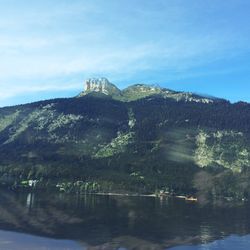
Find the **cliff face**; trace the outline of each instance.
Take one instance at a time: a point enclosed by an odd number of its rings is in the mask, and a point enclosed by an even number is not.
[[[111,96],[120,95],[120,93],[121,91],[113,84],[108,81],[108,79],[104,78],[89,78],[91,79],[87,79],[84,83],[84,92],[83,92],[79,95],[82,96],[92,92],[96,92]]]

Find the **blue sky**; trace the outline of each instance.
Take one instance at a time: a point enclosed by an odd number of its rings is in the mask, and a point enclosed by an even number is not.
[[[250,101],[250,0],[242,0],[112,0],[39,0],[35,1],[25,0],[0,0],[0,106],[10,105],[29,102],[42,99],[73,96],[82,90],[84,78],[104,76],[121,88],[125,87],[130,84],[139,83],[158,84],[164,87],[180,90],[212,95],[226,98],[234,102],[239,100]]]

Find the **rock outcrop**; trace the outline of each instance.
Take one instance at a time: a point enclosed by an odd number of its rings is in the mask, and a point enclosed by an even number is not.
[[[104,78],[89,78],[91,79],[87,79],[84,84],[84,91],[81,95],[81,96],[87,94],[91,92],[97,92],[112,96],[116,95],[120,95],[120,93],[121,91],[113,84],[108,81],[108,79]]]

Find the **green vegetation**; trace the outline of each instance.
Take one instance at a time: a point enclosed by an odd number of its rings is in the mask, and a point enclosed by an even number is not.
[[[159,94],[162,92],[160,88],[155,86],[150,86],[142,84],[138,84],[134,85],[125,89],[121,92],[122,96],[119,96],[115,98],[122,101],[133,101],[147,97],[153,95]]]
[[[133,142],[134,133],[130,132],[129,133],[123,134],[118,133],[118,136],[115,138],[108,144],[104,146],[96,153],[95,158],[100,158],[111,157],[117,154],[124,152],[129,144]]]
[[[6,128],[15,122],[16,117],[17,117],[19,112],[17,111],[14,112],[10,114],[4,115],[0,115],[0,132],[5,130]]]
[[[195,160],[198,165],[202,167],[215,166],[222,166],[225,168],[233,170],[235,172],[241,172],[242,168],[250,166],[250,149],[245,137],[244,137],[243,133],[232,131],[222,131],[210,132],[200,131],[196,138],[197,148],[195,152]]]

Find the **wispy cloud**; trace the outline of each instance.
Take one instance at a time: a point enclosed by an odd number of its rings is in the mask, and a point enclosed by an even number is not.
[[[75,89],[82,85],[78,75],[86,76],[101,75],[110,76],[114,79],[132,79],[136,75],[147,73],[157,81],[157,75],[159,71],[166,73],[166,78],[172,79],[183,78],[190,76],[190,71],[204,66],[204,70],[198,74],[208,74],[208,65],[216,62],[230,60],[247,54],[250,50],[250,42],[249,29],[241,19],[247,16],[244,10],[246,3],[242,0],[238,2],[229,1],[227,5],[216,0],[212,3],[208,1],[192,1],[188,3],[182,0],[173,2],[160,0],[155,1],[137,0],[130,6],[124,0],[118,1],[111,0],[103,2],[99,0],[87,1],[38,1],[31,4],[26,1],[13,0],[9,2],[3,1],[0,12],[1,16],[0,21],[0,100],[30,92],[54,91],[59,90]],[[242,11],[242,18],[235,16],[234,10],[238,8]],[[71,78],[77,78],[77,83],[67,82]],[[8,86],[8,91],[6,94],[6,86]]]
[[[1,84],[0,89],[0,99],[2,100],[6,99],[20,95],[33,93],[38,92],[58,91],[74,90],[79,89],[79,87],[80,83],[72,84],[59,84],[62,86],[57,85],[53,83],[54,84],[45,84],[47,85],[39,84],[36,85],[32,84],[28,84],[24,86],[12,86],[8,84]]]

